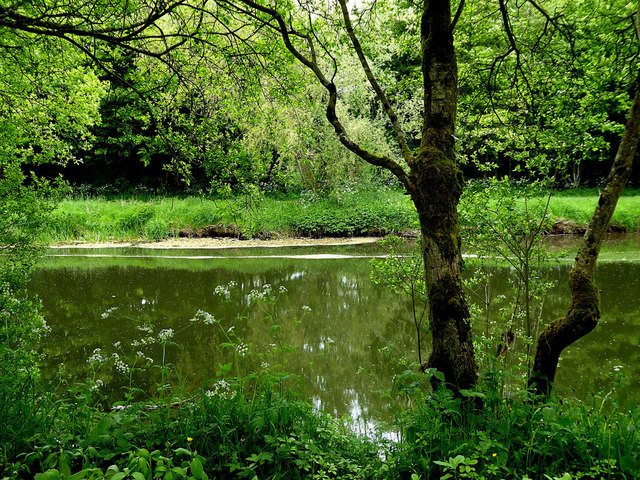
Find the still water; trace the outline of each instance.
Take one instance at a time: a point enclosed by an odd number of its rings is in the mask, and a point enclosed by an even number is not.
[[[216,250],[80,249],[54,249],[38,266],[29,289],[42,300],[44,315],[51,330],[43,346],[45,375],[52,375],[62,367],[74,378],[82,381],[90,372],[88,359],[98,347],[105,354],[139,351],[159,364],[162,360],[161,345],[131,346],[147,335],[139,329],[144,324],[153,324],[156,333],[172,328],[175,344],[165,349],[165,362],[175,365],[175,378],[190,388],[213,386],[221,366],[232,359],[232,349],[219,347],[229,336],[242,341],[252,352],[272,352],[275,346],[290,346],[290,352],[256,359],[249,354],[239,362],[243,371],[259,371],[284,362],[286,370],[300,375],[305,394],[320,408],[339,416],[348,415],[365,424],[391,415],[389,402],[380,394],[391,389],[393,375],[404,369],[398,359],[418,360],[410,301],[371,281],[371,257],[385,254],[375,245],[329,247],[302,247]],[[611,245],[604,250],[596,278],[602,290],[602,320],[595,331],[568,349],[561,358],[557,382],[559,393],[584,397],[590,393],[611,388],[620,374],[625,374],[633,396],[640,395],[640,262],[636,260],[640,247],[637,235]],[[545,297],[543,317],[548,321],[564,313],[568,304],[566,282],[570,261],[559,261],[548,268],[544,279],[559,282]],[[112,401],[121,399],[125,378],[112,368],[104,368],[98,373]],[[272,310],[250,294],[252,290],[261,291],[267,283],[279,297]],[[136,385],[147,391],[154,391],[158,376],[155,370],[135,376]],[[214,325],[189,322],[201,310],[212,314],[219,322]],[[509,270],[495,270],[495,288],[507,285]],[[229,298],[215,292],[216,286],[234,284]]]

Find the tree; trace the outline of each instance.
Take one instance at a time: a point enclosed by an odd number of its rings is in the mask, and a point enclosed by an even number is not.
[[[636,79],[634,100],[617,154],[599,198],[598,204],[582,240],[573,266],[569,276],[569,283],[571,291],[571,303],[567,315],[555,320],[539,335],[530,383],[536,393],[543,396],[548,396],[552,387],[560,354],[567,347],[593,330],[596,326],[600,317],[600,292],[594,280],[597,261],[601,246],[617,204],[618,200],[631,172],[631,168],[640,140],[640,86]],[[640,7],[634,23],[640,39]]]

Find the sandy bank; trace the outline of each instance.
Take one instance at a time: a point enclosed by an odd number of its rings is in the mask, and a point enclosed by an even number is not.
[[[230,238],[169,238],[154,242],[140,241],[117,242],[113,241],[101,242],[88,242],[82,241],[61,243],[49,246],[52,248],[118,248],[131,247],[153,249],[214,249],[260,247],[320,246],[351,245],[375,243],[381,239],[378,237],[351,237],[347,238],[322,238],[318,239],[304,238],[288,238],[268,240],[253,239],[241,240]]]

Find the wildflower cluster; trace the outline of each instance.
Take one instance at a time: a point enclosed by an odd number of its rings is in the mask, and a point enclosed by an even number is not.
[[[222,297],[226,300],[229,300],[231,296],[231,290],[237,286],[237,284],[235,281],[231,281],[226,285],[220,285],[216,286],[214,290],[214,294]]]
[[[114,362],[114,366],[117,371],[123,375],[127,375],[129,374],[131,370],[130,366],[125,363],[120,357],[118,353],[114,352],[112,356]]]
[[[136,328],[141,331],[147,333],[151,334],[153,333],[153,329],[152,325],[148,324],[145,323],[145,324],[137,326]]]
[[[144,352],[140,351],[137,351],[136,353],[137,357],[149,363],[149,364],[153,364],[154,362],[154,361],[151,357],[147,356]]]
[[[100,379],[96,379],[93,383],[93,384],[90,388],[91,391],[95,391],[104,386],[104,382]]]
[[[140,340],[133,340],[131,344],[131,346],[135,347],[139,347],[151,345],[155,343],[156,339],[151,336],[147,336],[149,337],[145,337],[138,339]]]
[[[206,325],[213,325],[217,323],[217,321],[213,315],[209,313],[202,310],[198,310],[194,316],[190,321],[195,323],[197,322],[201,322],[205,324]]]
[[[243,343],[241,343],[237,345],[236,350],[238,354],[238,355],[243,356],[247,355],[247,354],[249,350],[248,346]]]
[[[214,383],[211,390],[206,390],[205,395],[209,400],[213,400],[214,398],[229,399],[233,399],[236,395],[236,391],[232,389],[230,384],[226,380],[222,379]]]
[[[251,301],[260,301],[269,299],[272,297],[273,289],[271,284],[266,284],[260,289],[252,289],[247,298]]]
[[[95,350],[94,348],[92,355],[88,358],[87,362],[92,365],[96,365],[104,363],[107,359],[102,355],[102,351],[100,348],[96,348]]]
[[[169,329],[164,329],[159,332],[158,335],[158,340],[162,343],[167,343],[174,335],[174,330],[171,328],[167,328]]]

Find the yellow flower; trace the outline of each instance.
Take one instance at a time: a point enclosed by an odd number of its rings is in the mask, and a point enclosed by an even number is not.
[[[497,453],[493,453],[492,456],[495,457],[497,456]]]
[[[193,438],[189,437],[187,437],[187,441],[190,442],[194,441],[193,440]]]

